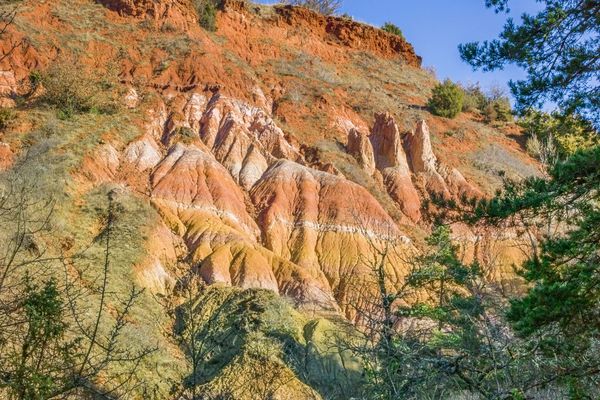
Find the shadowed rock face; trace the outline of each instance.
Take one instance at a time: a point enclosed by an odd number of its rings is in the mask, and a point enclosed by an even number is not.
[[[387,113],[383,113],[375,115],[375,122],[371,132],[370,138],[372,143],[375,155],[376,165],[379,170],[383,170],[387,168],[397,168],[405,173],[409,173],[409,168],[406,155],[402,145],[402,138],[397,125],[393,117]]]

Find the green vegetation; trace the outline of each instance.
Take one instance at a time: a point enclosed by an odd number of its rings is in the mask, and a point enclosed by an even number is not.
[[[115,71],[90,71],[88,67],[80,65],[77,60],[63,59],[52,64],[41,78],[45,90],[42,99],[44,103],[56,107],[61,118],[66,119],[72,118],[76,113],[91,113],[112,114],[117,112],[120,106],[118,80]],[[34,76],[32,81],[37,83],[38,76]]]
[[[154,350],[145,347],[125,345],[122,339],[130,323],[131,311],[142,291],[131,286],[128,296],[123,297],[121,303],[116,299],[109,299],[109,275],[112,261],[111,243],[114,218],[111,200],[99,244],[104,250],[100,263],[100,275],[82,286],[77,277],[78,268],[83,268],[83,253],[67,256],[47,248],[48,243],[56,234],[52,221],[54,202],[50,200],[37,200],[25,170],[17,170],[1,176],[0,217],[3,229],[0,233],[0,328],[0,396],[15,399],[43,400],[57,398],[92,398],[99,393],[124,396],[139,384],[135,373],[141,361]]]
[[[557,103],[566,114],[581,114],[596,124],[600,123],[600,97],[597,89],[599,75],[598,42],[600,36],[597,17],[600,7],[596,1],[550,0],[542,0],[543,7],[538,13],[522,19],[520,24],[511,22],[506,24],[502,33],[498,39],[476,43],[466,43],[459,47],[462,58],[475,68],[487,71],[501,69],[508,64],[514,64],[525,70],[527,78],[510,84],[513,94],[517,100],[517,111],[522,114],[546,101]],[[499,11],[506,11],[509,6],[509,0],[486,0],[487,5]]]
[[[205,29],[211,32],[217,31],[216,23],[217,9],[220,4],[220,0],[194,0],[194,6],[196,10],[199,24]]]
[[[12,110],[8,108],[0,108],[0,131],[7,129],[13,122],[16,118],[16,113]]]
[[[600,197],[598,193],[600,178],[598,167],[600,160],[600,148],[596,146],[590,149],[579,151],[564,161],[556,163],[550,168],[548,179],[532,178],[520,183],[509,183],[502,194],[492,200],[479,203],[469,218],[473,221],[483,221],[493,227],[513,219],[527,222],[540,221],[548,225],[549,234],[536,244],[538,250],[524,262],[519,274],[532,286],[526,295],[512,300],[508,313],[508,317],[514,329],[528,345],[539,349],[539,353],[534,353],[540,362],[546,363],[549,378],[577,394],[576,398],[594,398],[598,396],[596,380],[600,363],[597,348],[599,342],[597,318],[600,292],[598,249],[600,234]],[[532,224],[527,229],[537,231]]]
[[[517,110],[527,115],[521,123],[532,138],[557,143],[558,162],[548,162],[548,178],[531,178],[520,183],[508,182],[503,192],[492,200],[480,202],[473,211],[470,219],[496,226],[511,221],[520,221],[528,231],[539,235],[520,272],[530,288],[523,297],[512,300],[508,315],[514,329],[548,366],[549,380],[561,386],[573,399],[598,398],[600,327],[598,321],[600,298],[600,261],[598,257],[600,242],[600,199],[598,189],[600,185],[600,149],[594,125],[600,123],[598,109],[598,68],[597,47],[598,31],[595,17],[600,11],[598,2],[585,2],[545,0],[543,9],[536,15],[524,16],[520,25],[510,21],[499,39],[481,44],[472,43],[461,46],[462,57],[476,68],[495,70],[511,62],[524,67],[528,74],[527,79],[513,84],[511,89],[517,100]],[[550,99],[563,107],[562,112],[549,115],[530,109],[541,101]],[[500,11],[506,9],[508,0],[490,0],[486,3]],[[571,37],[575,28],[578,38]]]
[[[589,122],[580,116],[569,114],[551,113],[547,113],[539,111],[532,111],[519,120],[519,124],[524,130],[528,137],[528,150],[539,159],[543,159],[543,154],[549,150],[543,150],[544,146],[553,148],[551,157],[555,159],[564,159],[573,155],[580,150],[584,150],[600,145],[600,135]],[[540,144],[541,148],[536,144]]]
[[[400,28],[396,25],[390,22],[387,22],[380,28],[384,31],[394,35],[398,36],[404,40],[404,36]]]
[[[510,328],[501,313],[503,303],[483,277],[493,264],[474,262],[466,266],[460,260],[460,249],[451,242],[450,229],[446,226],[437,226],[427,241],[425,254],[409,261],[409,272],[403,285],[394,285],[389,265],[394,263],[394,242],[371,243],[371,251],[364,255],[366,263],[370,266],[377,283],[377,295],[371,295],[368,310],[357,308],[357,312],[370,322],[363,341],[345,344],[362,359],[367,380],[364,390],[364,397],[370,399],[458,398],[471,395],[486,399],[519,398],[543,375],[543,368],[535,364],[534,358],[528,356],[525,344],[512,338]],[[378,314],[376,321],[369,319]],[[524,370],[528,373],[516,373]]]
[[[348,355],[332,352],[333,335],[343,335],[344,330],[351,328],[341,323],[334,325],[320,319],[308,319],[273,292],[254,289],[246,290],[216,285],[208,287],[197,277],[189,277],[181,285],[174,298],[181,296],[185,301],[170,312],[176,317],[174,333],[190,362],[190,370],[183,382],[181,393],[196,398],[201,394],[210,398],[237,398],[241,395],[258,400],[272,398],[276,395],[288,396],[296,398],[314,398],[314,389],[325,398],[347,398],[356,392],[360,378],[360,369],[356,362]]]
[[[500,122],[509,122],[513,120],[512,111],[509,99],[506,97],[490,98],[482,111],[482,112],[487,123]]]
[[[463,92],[459,85],[456,84],[449,80],[445,80],[444,82],[439,84],[433,88],[431,97],[428,103],[429,110],[435,115],[447,118],[454,118],[462,111],[464,98]]]
[[[482,90],[478,84],[472,84],[463,87],[464,96],[463,101],[463,105],[462,112],[481,112],[485,107],[488,102],[488,98]]]
[[[500,89],[494,88],[487,94],[483,92],[478,84],[463,87],[464,97],[462,111],[478,113],[482,114],[486,123],[503,122],[509,122],[513,120],[512,111],[509,99]]]

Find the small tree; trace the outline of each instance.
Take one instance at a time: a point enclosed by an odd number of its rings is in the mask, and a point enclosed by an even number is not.
[[[502,298],[487,286],[483,276],[488,269],[493,268],[497,260],[492,247],[480,241],[475,247],[482,249],[481,262],[465,264],[461,261],[459,249],[451,240],[450,229],[445,226],[438,226],[427,240],[427,245],[422,254],[402,260],[407,265],[397,266],[398,243],[394,239],[372,240],[363,260],[372,270],[372,277],[357,281],[357,291],[362,294],[361,301],[355,301],[362,322],[360,328],[365,340],[346,345],[362,360],[365,371],[366,386],[363,399],[450,398],[473,395],[477,398],[496,399],[520,399],[523,394],[529,395],[553,375],[544,375],[544,366],[535,352],[536,344],[516,340],[502,314]],[[394,271],[408,268],[408,275],[399,280]],[[483,232],[477,237],[486,237]]]
[[[589,149],[600,144],[600,134],[590,123],[579,116],[570,114],[548,113],[540,111],[531,111],[517,122],[524,130],[526,134],[530,139],[539,141],[545,143],[552,141],[555,148],[556,154],[560,159],[564,159],[576,153],[577,151]]]
[[[533,133],[527,140],[526,145],[527,152],[533,157],[539,160],[544,166],[547,169],[557,161],[557,151],[553,135],[549,135],[544,138],[540,138],[537,134]]]
[[[447,79],[443,83],[439,84],[433,89],[431,98],[428,103],[429,110],[435,115],[447,118],[454,118],[462,111],[464,96],[463,91],[458,85]]]
[[[0,108],[0,131],[2,131],[10,127],[13,122],[16,118],[16,113],[10,109],[8,108]]]
[[[337,14],[340,10],[342,4],[342,0],[287,0],[286,3],[297,6],[305,7],[324,15],[330,15]]]

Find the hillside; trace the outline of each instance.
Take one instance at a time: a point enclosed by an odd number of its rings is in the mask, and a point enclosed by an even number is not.
[[[51,228],[34,239],[50,254],[85,255],[77,280],[93,283],[102,263],[102,234],[111,196],[114,221],[109,278],[114,292],[124,296],[132,284],[145,290],[131,313],[132,324],[123,337],[130,347],[157,346],[138,371],[156,398],[169,398],[181,382],[190,382],[190,360],[185,347],[171,336],[182,322],[172,307],[189,304],[181,293],[182,283],[198,275],[209,287],[193,304],[193,314],[210,326],[210,340],[217,342],[197,383],[216,397],[228,389],[232,398],[348,398],[362,373],[350,356],[331,350],[337,334],[352,335],[357,305],[373,283],[366,258],[376,242],[391,240],[397,257],[391,272],[399,283],[408,271],[407,258],[421,250],[436,211],[432,196],[460,202],[492,195],[506,177],[517,179],[539,174],[540,166],[524,152],[522,133],[514,124],[489,125],[477,113],[463,113],[451,120],[431,115],[425,106],[437,79],[421,67],[421,58],[405,39],[342,17],[326,17],[299,7],[256,5],[239,0],[224,0],[218,12],[215,33],[201,28],[193,6],[186,0],[25,0],[1,3],[4,11],[18,5],[16,16],[0,44],[3,52],[24,41],[0,63],[0,105],[14,113],[14,120],[0,132],[0,166],[4,177],[14,177],[34,201],[53,200]],[[497,261],[486,277],[508,291],[519,285],[511,265],[522,258],[514,232],[492,232],[485,237]],[[482,257],[481,235],[457,223],[453,234],[468,258]],[[230,343],[220,343],[218,337],[233,337]],[[130,395],[146,398],[148,392]]]

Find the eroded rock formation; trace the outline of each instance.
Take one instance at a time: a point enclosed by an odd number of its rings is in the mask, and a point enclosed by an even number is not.
[[[414,221],[418,221],[421,217],[421,201],[418,193],[412,181],[411,172],[403,146],[402,138],[397,125],[392,116],[388,113],[376,114],[374,126],[370,138],[373,146],[377,168],[381,171],[389,194],[400,206],[401,210],[410,218]]]
[[[380,113],[375,116],[374,124],[369,137],[354,128],[349,128],[347,148],[348,152],[355,157],[360,166],[371,176],[376,169],[381,172],[387,192],[399,205],[403,213],[409,217],[412,221],[417,222],[421,219],[422,197],[425,193],[419,193],[417,184],[421,182],[425,192],[447,199],[461,200],[483,197],[481,191],[467,181],[458,169],[440,164],[432,148],[430,131],[425,121],[419,121],[415,129],[405,134],[401,133],[395,120],[389,113]]]
[[[348,152],[356,158],[360,166],[370,175],[374,173],[376,169],[373,147],[369,139],[368,135],[355,128],[350,128],[348,135],[348,141],[347,148]]]

